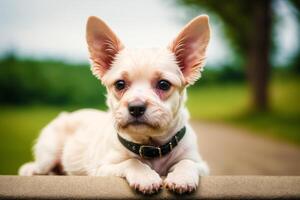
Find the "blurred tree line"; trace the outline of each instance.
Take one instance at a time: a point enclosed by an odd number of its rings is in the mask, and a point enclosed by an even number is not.
[[[217,0],[178,0],[179,4],[199,11],[200,10],[206,9],[214,13],[222,20],[225,25],[225,33],[231,41],[236,50],[236,54],[245,62],[241,63],[244,67],[252,96],[252,100],[253,108],[258,111],[262,111],[267,110],[269,106],[268,91],[268,85],[271,69],[270,56],[274,41],[272,41],[271,34],[275,21],[273,15],[273,4],[276,0],[228,0],[224,2]],[[300,0],[291,0],[288,2],[292,3],[297,11],[296,15],[297,15],[299,22],[300,20],[299,14]],[[299,49],[293,64],[295,69],[299,69],[300,57],[300,49]]]
[[[70,105],[95,106],[99,105],[104,106],[105,102],[105,88],[101,86],[100,82],[92,76],[88,65],[73,65],[62,62],[50,60],[45,60],[21,59],[16,57],[11,53],[0,60],[0,102],[8,104],[39,104]]]
[[[23,59],[16,57],[12,52],[0,59],[0,103],[5,104],[17,104],[21,105],[28,104],[71,105],[85,107],[98,107],[105,108],[105,99],[106,89],[101,85],[100,81],[93,76],[91,72],[88,64],[73,64],[52,60],[47,60]],[[202,78],[191,88],[196,89],[205,85],[231,84],[244,83],[246,79],[246,74],[242,67],[229,65],[222,66],[207,66],[202,73]],[[293,67],[277,69],[281,73],[289,73],[293,72]]]

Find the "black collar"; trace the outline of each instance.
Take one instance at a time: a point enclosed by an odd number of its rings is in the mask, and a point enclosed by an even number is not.
[[[118,134],[118,138],[121,143],[124,146],[129,150],[134,153],[145,159],[150,159],[154,158],[161,157],[171,152],[173,148],[177,146],[179,142],[183,137],[184,136],[186,131],[186,127],[184,127],[176,133],[171,139],[170,141],[165,144],[161,146],[145,145],[140,144],[129,141],[123,138]]]

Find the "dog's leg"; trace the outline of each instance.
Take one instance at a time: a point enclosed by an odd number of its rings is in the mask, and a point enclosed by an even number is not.
[[[44,175],[49,174],[54,167],[59,164],[60,158],[64,143],[68,134],[67,120],[68,114],[62,113],[55,119],[46,126],[42,131],[35,145],[34,150],[34,154],[35,160],[34,162],[26,163],[19,169],[19,175],[25,176],[40,175]]]
[[[99,176],[117,176],[126,178],[126,179],[131,187],[142,193],[147,194],[151,194],[157,192],[162,186],[162,180],[158,174],[147,165],[136,159],[130,159],[118,164],[104,165],[99,168],[94,175]]]
[[[184,159],[186,160],[182,160],[173,166],[171,168],[169,173],[164,181],[166,188],[172,191],[182,194],[182,193],[191,192],[195,190],[197,188],[199,180],[199,176],[201,176],[208,175],[209,171],[208,167],[205,162],[193,162],[195,161]]]

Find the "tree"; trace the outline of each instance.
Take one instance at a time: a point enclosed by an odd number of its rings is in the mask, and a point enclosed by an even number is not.
[[[246,61],[244,63],[252,97],[252,104],[254,109],[258,111],[264,111],[268,109],[268,81],[269,79],[271,66],[270,61],[270,50],[272,21],[271,16],[272,12],[271,5],[272,4],[271,0],[254,0],[250,1],[232,0],[223,1],[215,0],[179,0],[177,1],[183,5],[195,8],[205,8],[212,11],[223,20],[225,27],[225,33],[227,34],[241,56]]]
[[[296,53],[292,61],[291,66],[292,64],[292,70],[293,68],[296,73],[300,73],[300,46],[298,42],[298,48]],[[294,13],[299,24],[300,24],[300,1],[298,0],[290,0],[290,1],[293,5],[295,9],[295,13]],[[298,26],[298,38],[300,38],[300,26]]]

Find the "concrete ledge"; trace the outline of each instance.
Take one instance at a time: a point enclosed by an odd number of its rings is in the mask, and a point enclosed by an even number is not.
[[[8,176],[0,176],[0,199],[142,199],[144,196],[135,192],[129,188],[128,184],[123,179],[115,177],[104,177],[70,176],[38,176],[30,177]],[[253,176],[208,176],[201,179],[198,190],[192,194],[179,196],[170,193],[164,189],[159,193],[148,198],[151,199],[300,199],[300,177],[291,177]]]

